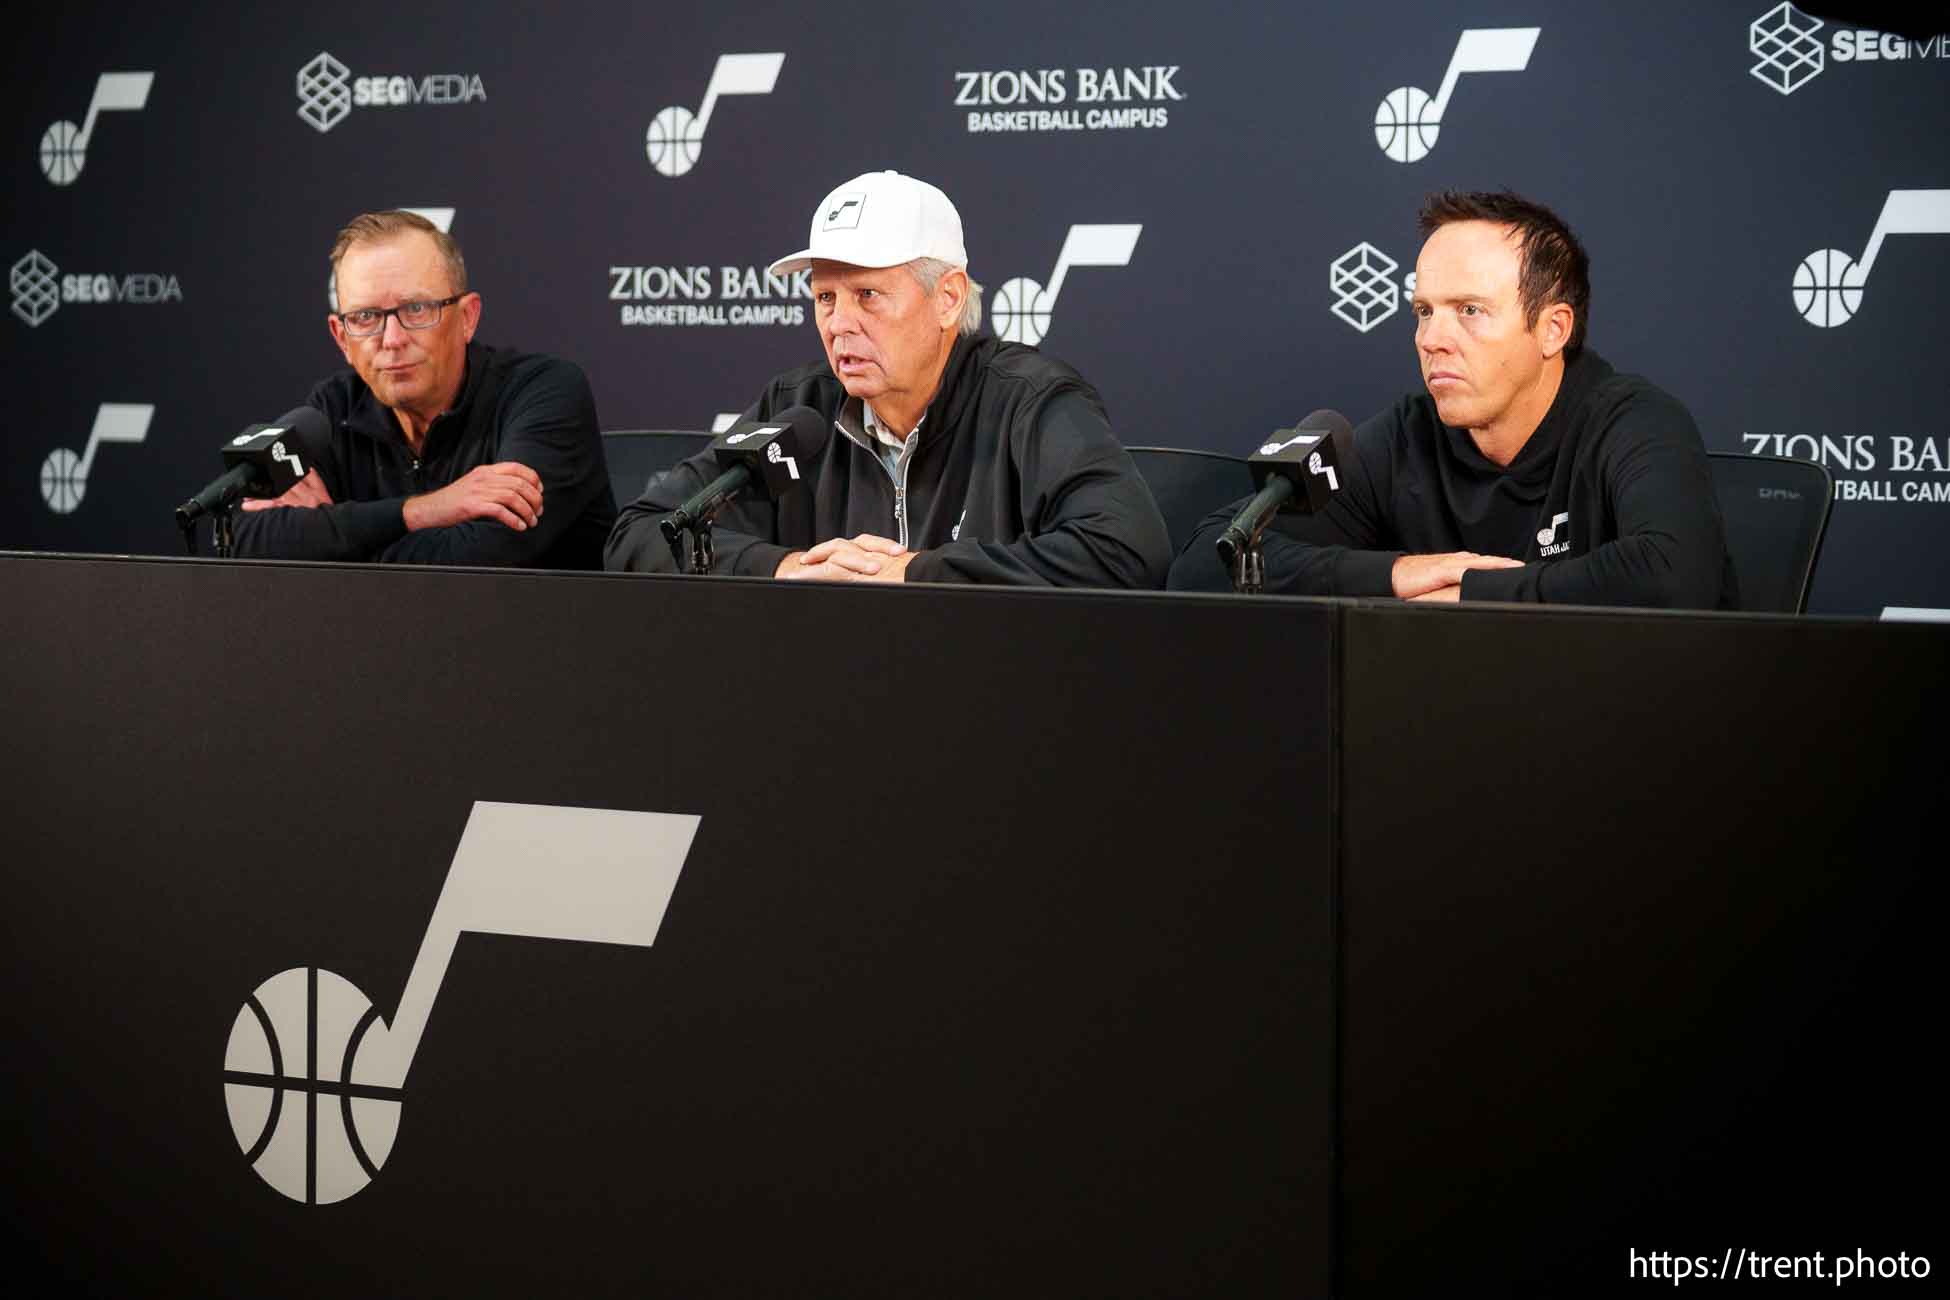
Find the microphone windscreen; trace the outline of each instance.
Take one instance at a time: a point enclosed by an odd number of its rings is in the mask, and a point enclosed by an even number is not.
[[[1345,457],[1352,452],[1353,427],[1350,421],[1338,411],[1322,408],[1309,413],[1295,428],[1303,430],[1327,432],[1345,464]]]
[[[327,445],[330,433],[330,421],[323,412],[309,405],[301,405],[284,413],[271,422],[272,426],[287,429],[286,439],[297,444],[294,449],[313,453]]]
[[[797,457],[808,459],[816,457],[823,449],[832,434],[832,421],[811,407],[801,405],[786,409],[775,416],[767,423],[782,423],[791,425],[794,453]]]

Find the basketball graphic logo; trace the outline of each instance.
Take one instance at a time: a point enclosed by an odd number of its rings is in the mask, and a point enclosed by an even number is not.
[[[1433,147],[1439,134],[1439,117],[1428,94],[1417,87],[1405,86],[1390,92],[1381,102],[1376,112],[1375,129],[1377,142],[1385,155],[1398,162],[1420,161]]]
[[[51,510],[58,514],[68,514],[78,507],[85,493],[85,475],[80,468],[80,457],[67,448],[56,448],[48,454],[41,469],[40,482],[42,497]]]
[[[1820,249],[1801,260],[1794,273],[1792,283],[1793,303],[1804,320],[1820,329],[1844,325],[1860,310],[1864,289],[1889,234],[1950,234],[1950,189],[1936,190],[1890,190],[1859,260],[1838,249]]]
[[[141,111],[145,106],[155,75],[149,72],[103,73],[98,78],[83,123],[79,125],[64,119],[51,124],[41,137],[38,154],[40,166],[45,177],[57,187],[72,184],[82,172],[90,139],[102,111]]]
[[[73,182],[80,173],[85,163],[85,147],[79,142],[80,128],[72,122],[61,120],[52,124],[42,136],[39,153],[40,164],[45,176],[55,185],[64,186]]]
[[[646,134],[646,152],[649,162],[662,175],[674,177],[687,173],[698,162],[701,152],[703,133],[690,109],[672,105],[660,111],[652,120]]]
[[[1071,225],[1046,286],[1032,278],[1018,276],[1003,283],[992,298],[991,314],[994,330],[1001,340],[1036,346],[1047,336],[1062,285],[1073,267],[1119,267],[1128,265],[1143,227],[1139,224],[1123,225]]]
[[[370,1082],[371,1068],[361,1070],[360,1053],[379,1017],[369,1000],[351,983],[329,971],[304,966],[281,972],[257,987],[233,1022],[225,1054],[224,1094],[232,1129],[247,1161],[264,1181],[283,1195],[306,1204],[332,1204],[363,1190],[387,1160],[399,1128],[402,1091]]]
[[[1005,282],[995,293],[992,306],[993,327],[998,338],[1004,341],[1037,345],[1044,339],[1050,326],[1051,312],[1049,300],[1042,286],[1033,279],[1018,277]]]
[[[98,409],[93,428],[83,451],[79,455],[68,448],[55,448],[45,457],[40,474],[40,488],[45,503],[56,514],[71,514],[84,499],[87,479],[98,449],[105,443],[142,443],[145,439],[155,408],[147,404],[102,403]]]
[[[1467,73],[1524,71],[1541,30],[1532,28],[1465,29],[1460,35],[1435,96],[1415,86],[1401,86],[1385,95],[1375,112],[1374,129],[1377,145],[1388,158],[1401,163],[1420,162],[1435,145],[1447,107],[1461,77]]]
[[[648,161],[659,174],[676,178],[689,172],[700,159],[703,139],[718,99],[724,95],[772,93],[785,56],[781,53],[723,54],[717,60],[703,99],[695,113],[681,105],[668,106],[655,113],[646,131],[645,150]]]
[[[1825,249],[1811,254],[1800,262],[1793,277],[1793,293],[1796,310],[1809,323],[1823,328],[1837,326],[1851,319],[1859,308],[1862,295],[1863,277],[1861,269],[1848,254],[1836,249]]]
[[[400,1127],[405,1084],[459,938],[465,932],[648,947],[655,938],[701,819],[694,815],[475,802],[390,1025],[359,988],[337,974],[311,966],[292,967],[263,980],[231,1022],[222,1072],[224,1101],[232,1132],[247,1164],[275,1192],[307,1206],[339,1203],[369,1186],[393,1154]]]

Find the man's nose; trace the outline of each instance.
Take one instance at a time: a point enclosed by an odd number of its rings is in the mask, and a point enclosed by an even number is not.
[[[836,339],[842,335],[854,332],[854,325],[850,308],[843,296],[836,296],[834,302],[825,319],[825,327],[829,337]]]
[[[384,316],[380,339],[381,347],[394,348],[405,346],[408,332],[399,317],[398,312]]]
[[[1442,322],[1439,313],[1434,313],[1418,320],[1416,331],[1416,342],[1418,349],[1427,352],[1438,352],[1448,350],[1450,343],[1449,328]]]

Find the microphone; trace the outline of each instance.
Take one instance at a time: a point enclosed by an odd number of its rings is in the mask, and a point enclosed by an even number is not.
[[[1351,460],[1353,427],[1339,412],[1323,409],[1312,412],[1293,429],[1277,430],[1248,460],[1248,467],[1259,490],[1231,522],[1216,544],[1220,559],[1231,570],[1239,556],[1254,547],[1275,512],[1314,514],[1341,488],[1340,468]]]
[[[277,497],[297,483],[307,472],[301,452],[305,438],[321,443],[329,436],[329,422],[323,413],[307,405],[290,410],[273,423],[251,425],[221,450],[226,472],[175,509],[178,525],[187,532],[202,516],[224,509],[243,497]]]
[[[752,488],[765,500],[776,500],[804,487],[811,460],[821,452],[831,432],[831,421],[808,406],[788,408],[772,421],[735,423],[707,447],[724,471],[660,522],[660,529],[675,552],[680,532],[707,522],[737,495]]]

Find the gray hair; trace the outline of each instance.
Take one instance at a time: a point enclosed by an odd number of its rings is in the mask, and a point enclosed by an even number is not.
[[[424,233],[433,240],[449,274],[453,294],[465,294],[468,290],[465,262],[459,245],[454,239],[420,214],[405,209],[389,209],[356,215],[337,235],[330,254],[332,273],[328,295],[333,311],[337,310],[336,277],[343,257],[353,246],[385,241],[410,232]]]
[[[968,280],[968,289],[958,324],[960,335],[971,336],[979,332],[982,319],[982,286],[970,276]],[[927,293],[931,294],[948,271],[958,268],[942,260],[933,258],[920,258],[906,263],[907,268]]]

